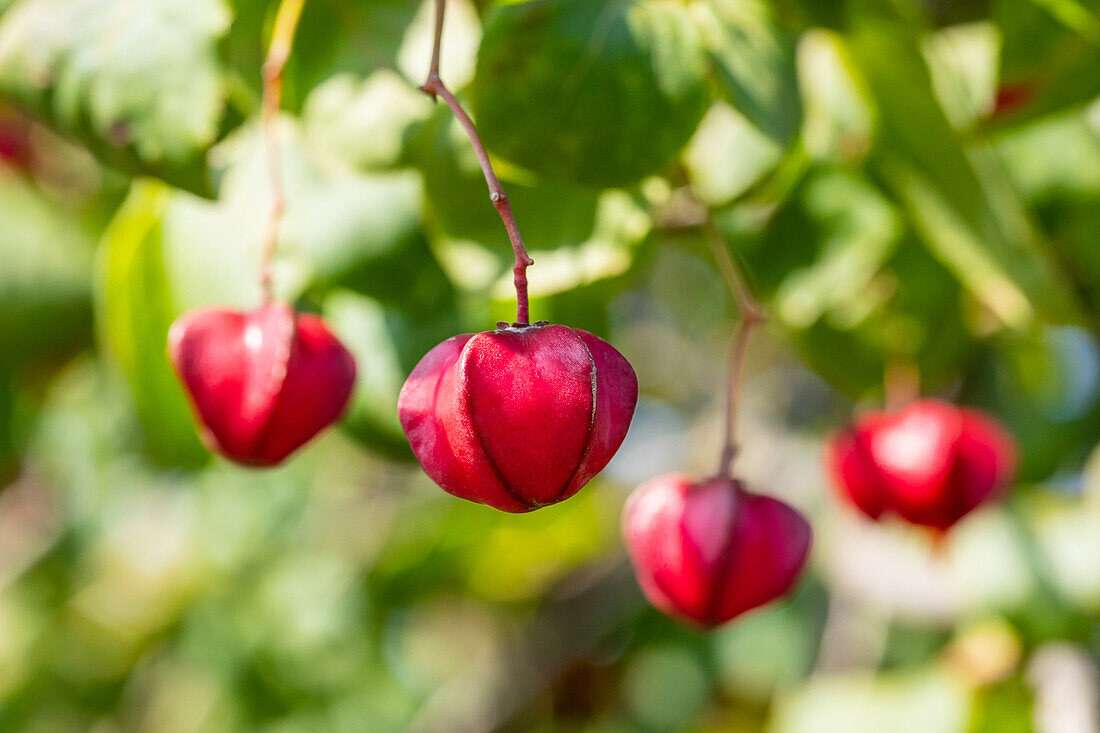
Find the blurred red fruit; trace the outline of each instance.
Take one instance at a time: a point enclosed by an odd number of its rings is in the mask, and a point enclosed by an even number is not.
[[[0,108],[0,161],[18,169],[25,170],[29,168],[32,159],[31,124],[28,119],[20,116],[6,114],[4,110]]]
[[[1030,82],[1006,83],[997,88],[994,100],[993,108],[990,114],[994,117],[1005,117],[1021,110],[1029,104],[1036,95],[1036,88],[1034,83]]]
[[[895,413],[872,412],[861,417],[854,425],[832,437],[826,449],[826,465],[840,494],[873,520],[892,511],[911,523],[947,530],[974,508],[997,497],[1014,478],[1018,452],[1013,438],[996,420],[980,412],[935,400],[921,400]]]
[[[403,386],[398,403],[400,420],[413,450],[427,474],[448,493],[509,512],[525,512],[569,498],[606,466],[626,435],[637,400],[637,379],[626,358],[604,341],[588,333],[563,326],[540,324],[501,327],[494,331],[456,336],[436,346],[421,360]]]
[[[288,304],[275,303],[247,313],[211,308],[197,310],[180,317],[169,331],[168,346],[170,358],[190,397],[195,412],[203,427],[201,434],[208,447],[237,462],[255,466],[275,466],[339,417],[348,402],[356,376],[355,360],[319,317],[296,314]]]
[[[696,483],[681,475],[669,475],[650,481],[636,489],[623,509],[623,535],[639,584],[650,602],[664,612],[705,627],[714,627],[779,597],[792,587],[806,563],[812,540],[811,526],[799,512],[780,500],[747,492],[736,479],[715,478]]]

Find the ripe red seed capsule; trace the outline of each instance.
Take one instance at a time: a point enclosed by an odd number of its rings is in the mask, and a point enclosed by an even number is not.
[[[201,436],[209,448],[239,463],[255,466],[274,466],[338,418],[348,402],[357,372],[353,357],[318,316],[297,313],[286,303],[274,303],[249,312],[210,308],[196,310],[182,316],[171,327],[168,339],[169,355],[202,425]]]
[[[861,417],[854,425],[832,437],[826,449],[826,464],[840,495],[873,520],[891,511],[911,523],[945,531],[978,506],[997,497],[1014,478],[1018,455],[1014,439],[998,422],[983,413],[936,400],[920,400],[895,413],[872,412]]]
[[[508,512],[525,512],[569,498],[605,467],[624,439],[637,401],[637,377],[627,360],[607,343],[585,331],[543,323],[519,326],[500,325],[495,331],[455,336],[433,348],[418,364],[402,388],[398,404],[400,420],[410,444],[426,473],[448,493]]]
[[[625,504],[622,523],[624,540],[639,583],[648,600],[661,611],[704,627],[714,627],[771,601],[788,591],[794,584],[806,562],[812,541],[812,530],[806,519],[789,505],[777,499],[746,491],[739,481],[720,477],[694,482],[680,474],[656,478],[638,487]]]

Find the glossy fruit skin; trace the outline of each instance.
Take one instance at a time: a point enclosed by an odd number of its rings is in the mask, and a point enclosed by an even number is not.
[[[812,529],[801,513],[778,499],[748,492],[738,480],[714,478],[697,482],[677,474],[656,478],[636,488],[624,507],[622,525],[623,537],[639,583],[647,599],[662,612],[704,628],[712,628],[777,598],[792,588],[806,563],[812,543]]]
[[[998,497],[1014,478],[1017,462],[1017,448],[1014,439],[995,419],[979,411],[931,399],[916,401],[896,413],[873,412],[863,415],[853,425],[832,437],[826,448],[826,465],[838,494],[873,520],[891,512],[911,523],[943,531],[950,528],[973,509]]]
[[[624,439],[637,402],[637,378],[628,361],[610,345],[589,333],[559,325],[540,323],[523,326],[502,324],[494,331],[455,336],[434,347],[418,364],[402,388],[398,402],[399,418],[410,444],[426,473],[444,490],[456,496],[508,512],[526,512],[569,498],[606,466]]]
[[[172,363],[185,388],[201,428],[199,433],[209,448],[238,463],[259,467],[277,465],[326,427],[336,421],[346,407],[355,382],[356,368],[354,358],[318,316],[297,313],[286,303],[273,303],[249,312],[215,308],[198,309],[180,317],[169,330],[168,351]]]

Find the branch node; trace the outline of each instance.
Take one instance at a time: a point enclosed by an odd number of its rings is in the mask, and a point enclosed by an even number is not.
[[[703,222],[704,233],[728,287],[739,308],[740,320],[731,345],[729,358],[725,434],[724,444],[719,463],[719,477],[732,478],[733,463],[739,452],[738,431],[738,418],[740,410],[745,364],[750,339],[756,328],[768,319],[764,308],[753,296],[746,279],[735,263],[721,234],[708,213],[708,218]]]
[[[285,54],[280,57],[269,57],[263,64],[261,68],[261,75],[264,82],[271,83],[281,81],[282,71],[285,65],[286,59]]]

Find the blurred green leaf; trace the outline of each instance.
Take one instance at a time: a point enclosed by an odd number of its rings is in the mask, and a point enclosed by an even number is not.
[[[673,1],[625,2],[618,0],[540,0],[495,9],[487,20],[471,96],[481,134],[490,150],[517,164],[547,177],[598,186],[626,186],[667,166],[690,138],[708,106],[709,96],[705,78],[705,59],[700,36],[687,12]]]
[[[96,288],[97,320],[104,343],[111,351],[129,382],[151,454],[166,465],[199,465],[209,456],[198,440],[190,408],[167,358],[167,336],[170,325],[177,314],[163,261],[163,216],[171,194],[167,187],[153,180],[136,184],[104,235],[100,246]]]
[[[432,105],[430,99],[396,74],[384,69],[375,72],[362,81],[350,75],[334,76],[313,90],[306,101],[303,117],[303,125],[308,144],[327,151],[360,168],[392,168],[405,161],[413,126],[430,117]]]
[[[979,690],[975,696],[970,722],[966,730],[970,733],[1029,733],[1033,730],[1032,721],[1032,694],[1025,680],[1019,676],[1014,676],[1006,680]]]
[[[712,207],[722,206],[742,194],[780,163],[782,151],[773,141],[762,134],[734,109],[720,101],[711,107],[689,144],[684,155],[684,164],[691,179],[693,188],[701,201]]]
[[[674,730],[681,721],[694,718],[705,701],[708,681],[699,658],[688,649],[670,644],[662,647],[652,647],[640,650],[630,659],[623,680],[625,702],[640,727],[651,730]]]
[[[398,394],[410,369],[405,369],[395,340],[409,334],[408,323],[398,318],[397,323],[391,322],[395,316],[373,300],[344,291],[334,293],[324,302],[324,316],[357,359],[357,384],[346,421],[349,429],[357,439],[392,456],[408,460],[412,455],[399,423],[396,409]]]
[[[779,26],[768,3],[757,0],[708,0],[691,6],[715,65],[721,90],[732,105],[749,121],[781,147],[785,147],[798,131],[803,116],[795,68],[795,38]]]
[[[318,282],[337,284],[356,275],[359,269],[417,236],[420,224],[421,192],[418,177],[408,172],[365,174],[306,144],[299,127],[287,118],[282,118],[279,128],[282,173],[287,204],[276,255],[274,280],[279,297],[293,301]],[[183,194],[173,195],[164,213],[164,261],[180,310],[215,303],[251,308],[257,302],[261,244],[270,205],[270,192],[267,163],[258,128],[249,124],[213,151],[223,168],[220,198],[214,203]]]
[[[1077,326],[1047,327],[1013,337],[1000,339],[995,348],[983,352],[968,375],[963,393],[966,400],[992,410],[1010,428],[1020,445],[1021,462],[1019,472],[1021,480],[1041,481],[1057,471],[1080,463],[1100,437],[1100,410],[1097,405],[1097,394],[1100,389],[1100,349],[1093,334]]]
[[[91,290],[89,282],[92,265],[92,243],[75,213],[44,196],[28,180],[0,165],[0,323],[0,363],[14,363],[42,352],[70,352],[86,343],[91,331]]]
[[[984,149],[965,149],[933,94],[931,77],[911,32],[901,27],[897,20],[869,15],[849,38],[852,53],[876,103],[881,130],[870,162],[897,198],[905,205],[918,233],[936,256],[944,262],[976,298],[1011,327],[1024,328],[1038,312],[1041,317],[1065,322],[1079,320],[1080,313],[1056,266],[1042,250],[1019,199]]]
[[[816,678],[782,697],[769,730],[773,733],[847,733],[891,730],[900,733],[924,733],[928,731],[964,731],[971,704],[971,696],[961,683],[942,671],[930,669],[899,674],[882,675],[877,679],[869,675],[857,674]]]
[[[413,149],[415,162],[423,176],[426,198],[432,214],[445,235],[451,238],[471,241],[485,246],[504,263],[513,259],[506,232],[492,202],[480,168],[468,140],[448,109],[441,107],[419,131]],[[502,165],[498,173],[504,185],[528,248],[549,249],[581,243],[590,235],[595,221],[598,198],[597,192],[565,183],[534,180]]]
[[[906,236],[902,217],[893,203],[865,179],[837,168],[814,168],[773,215],[759,222],[748,203],[719,217],[719,223],[740,256],[747,262],[759,295],[768,298],[773,312],[789,331],[804,356],[825,378],[852,394],[880,385],[887,360],[899,357],[918,360],[926,381],[932,385],[954,377],[972,348],[961,321],[957,286],[943,269]]]
[[[1053,0],[1018,2],[1011,0],[1000,0],[995,4],[994,17],[1003,39],[1000,74],[1002,95],[1001,103],[995,111],[993,124],[1014,125],[1071,107],[1079,107],[1100,95],[1100,76],[1094,72],[1100,62],[1100,36],[1089,37],[1076,28],[1069,27],[1059,15],[1057,6],[1068,8],[1081,5]],[[1097,5],[1092,2],[1092,28],[1095,28]],[[1086,17],[1071,9],[1070,18]]]
[[[210,190],[205,167],[205,151],[218,138],[225,109],[225,86],[217,54],[217,43],[229,27],[231,15],[221,0],[201,0],[183,6],[170,0],[151,0],[132,4],[98,0],[19,0],[0,18],[0,90],[63,132],[84,142],[104,160],[132,173],[153,173],[198,193]]]
[[[1067,28],[1077,33],[1092,43],[1100,46],[1100,18],[1089,5],[1075,0],[1031,0],[1035,5],[1043,9]]]
[[[933,87],[940,105],[953,126],[958,129],[966,128],[988,114],[995,106],[1000,48],[1000,38],[996,26],[990,23],[973,23],[953,26],[940,30],[922,39],[921,48],[930,72]]]
[[[799,41],[797,55],[798,76],[805,116],[802,134],[806,150],[813,158],[861,159],[866,155],[872,144],[874,113],[872,102],[861,77],[856,70],[848,48],[839,34],[819,29],[804,32]]]

